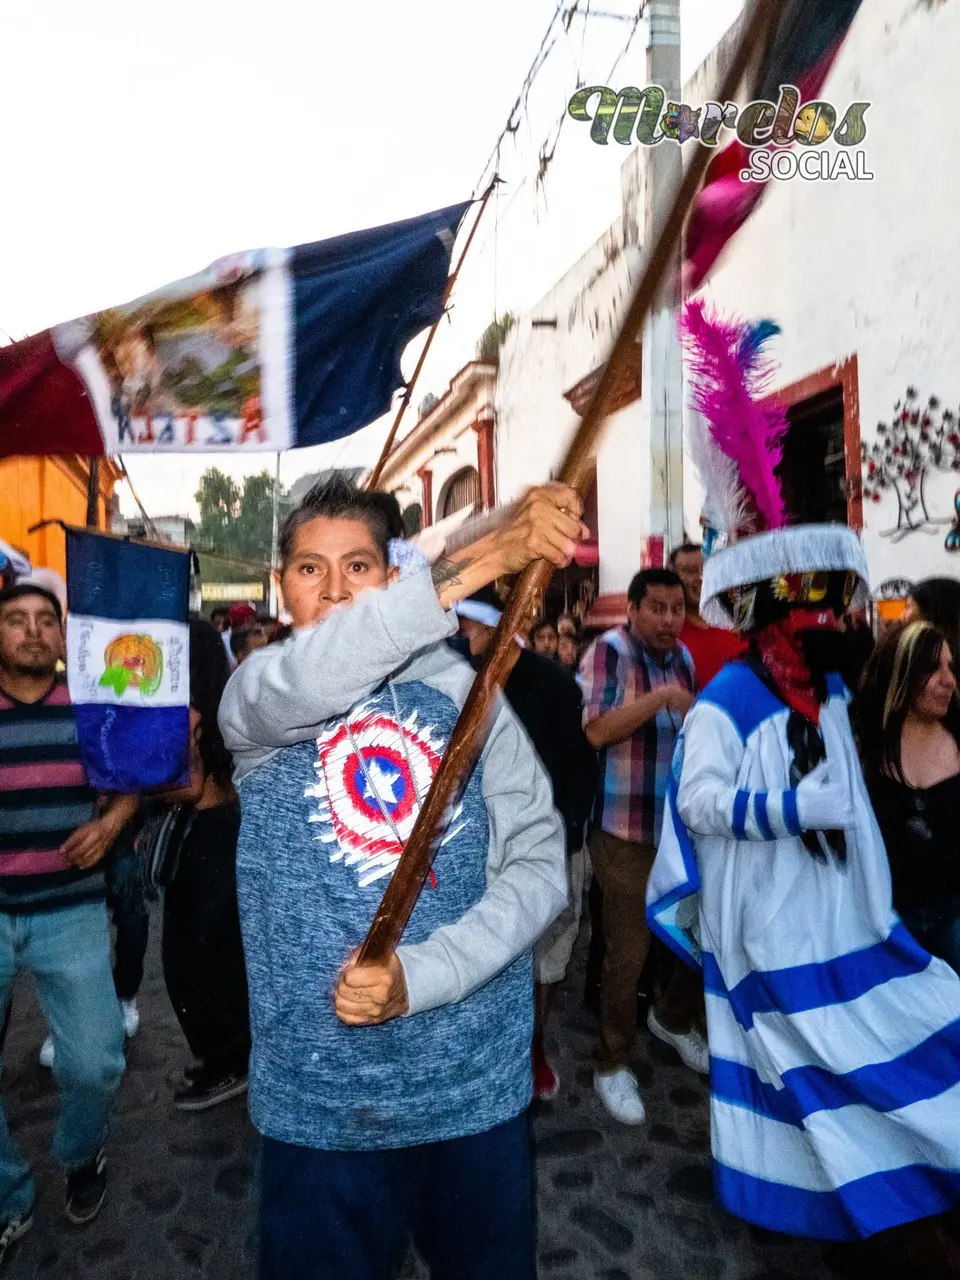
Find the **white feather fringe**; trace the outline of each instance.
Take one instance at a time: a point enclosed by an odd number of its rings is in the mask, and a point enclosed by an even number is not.
[[[747,496],[740,482],[736,463],[715,444],[706,421],[696,410],[690,409],[687,432],[687,443],[691,459],[700,479],[705,494],[703,514],[709,526],[725,537],[724,541],[731,541],[739,532],[743,533],[747,524]]]

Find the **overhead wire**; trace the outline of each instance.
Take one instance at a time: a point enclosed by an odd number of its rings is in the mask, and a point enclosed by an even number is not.
[[[480,176],[473,190],[473,197],[485,187],[488,175],[491,171],[491,165],[497,158],[501,145],[506,137],[516,132],[521,122],[515,117],[525,108],[532,87],[553,46],[551,38],[555,25],[564,13],[563,0],[559,0],[533,60],[524,78],[519,92],[508,114],[507,120],[498,137],[481,171]],[[573,11],[577,9],[582,0],[574,0]]]
[[[605,84],[610,84],[612,78],[623,59],[629,51],[641,21],[645,14],[648,0],[644,0],[639,6],[626,42],[617,57],[606,78]]]
[[[537,150],[536,169],[527,172],[518,185],[514,188],[502,209],[498,207],[498,218],[492,233],[488,231],[477,246],[473,261],[478,261],[488,249],[491,237],[494,233],[499,234],[499,223],[505,221],[522,193],[533,182],[537,192],[545,194],[545,179],[568,114],[566,104]],[[567,12],[572,17],[574,13],[584,22],[584,42],[589,18],[617,18],[631,24],[629,33],[612,66],[605,83],[609,83],[620,64],[629,52],[647,10],[647,0],[642,0],[633,14],[617,14],[607,10],[592,9],[588,0],[584,0],[583,10],[577,2]],[[539,222],[539,210],[533,211]],[[499,146],[505,134],[500,134]],[[581,77],[578,70],[578,88]]]
[[[582,75],[582,68],[585,51],[586,36],[591,14],[591,0],[586,0],[585,11],[582,16],[583,20],[580,53],[577,65],[577,88],[581,87],[583,82]]]

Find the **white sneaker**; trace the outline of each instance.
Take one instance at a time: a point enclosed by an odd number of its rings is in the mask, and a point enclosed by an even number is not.
[[[54,1063],[54,1046],[52,1036],[48,1035],[43,1043],[39,1053],[39,1064],[51,1070]]]
[[[639,1125],[645,1121],[645,1108],[639,1093],[637,1081],[633,1073],[626,1068],[621,1068],[611,1073],[603,1074],[596,1072],[594,1076],[594,1087],[606,1109],[613,1117],[622,1123],[630,1125]]]
[[[706,1040],[696,1028],[684,1033],[674,1033],[667,1029],[657,1017],[652,1005],[648,1011],[647,1026],[651,1033],[663,1042],[674,1048],[686,1066],[702,1075],[709,1075],[709,1050]]]
[[[126,1000],[120,1000],[124,1029],[126,1038],[133,1038],[137,1033],[140,1023],[140,1016],[137,1006],[136,997]]]

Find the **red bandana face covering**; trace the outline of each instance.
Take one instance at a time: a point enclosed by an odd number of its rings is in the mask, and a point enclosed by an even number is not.
[[[816,684],[803,650],[800,633],[817,629],[836,630],[840,623],[833,612],[818,612],[812,609],[794,609],[784,618],[760,630],[753,638],[756,649],[767,671],[787,705],[807,718],[815,725],[819,724],[820,702],[815,688]]]

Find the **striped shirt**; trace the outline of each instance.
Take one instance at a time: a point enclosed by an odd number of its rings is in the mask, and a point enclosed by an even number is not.
[[[673,752],[683,719],[680,714],[665,708],[623,742],[609,744],[600,753],[600,781],[591,825],[622,839],[656,845],[660,837],[663,810]],[[584,725],[611,710],[619,709],[670,683],[693,694],[696,684],[693,661],[687,648],[680,644],[663,656],[652,653],[624,626],[610,630],[593,643],[582,660],[579,677],[584,696]]]
[[[58,678],[47,695],[35,703],[20,703],[0,691],[0,911],[25,911],[46,910],[105,895],[103,865],[85,869],[71,867],[60,848],[73,832],[93,819],[97,795],[91,788],[80,756],[74,712],[64,680]]]

